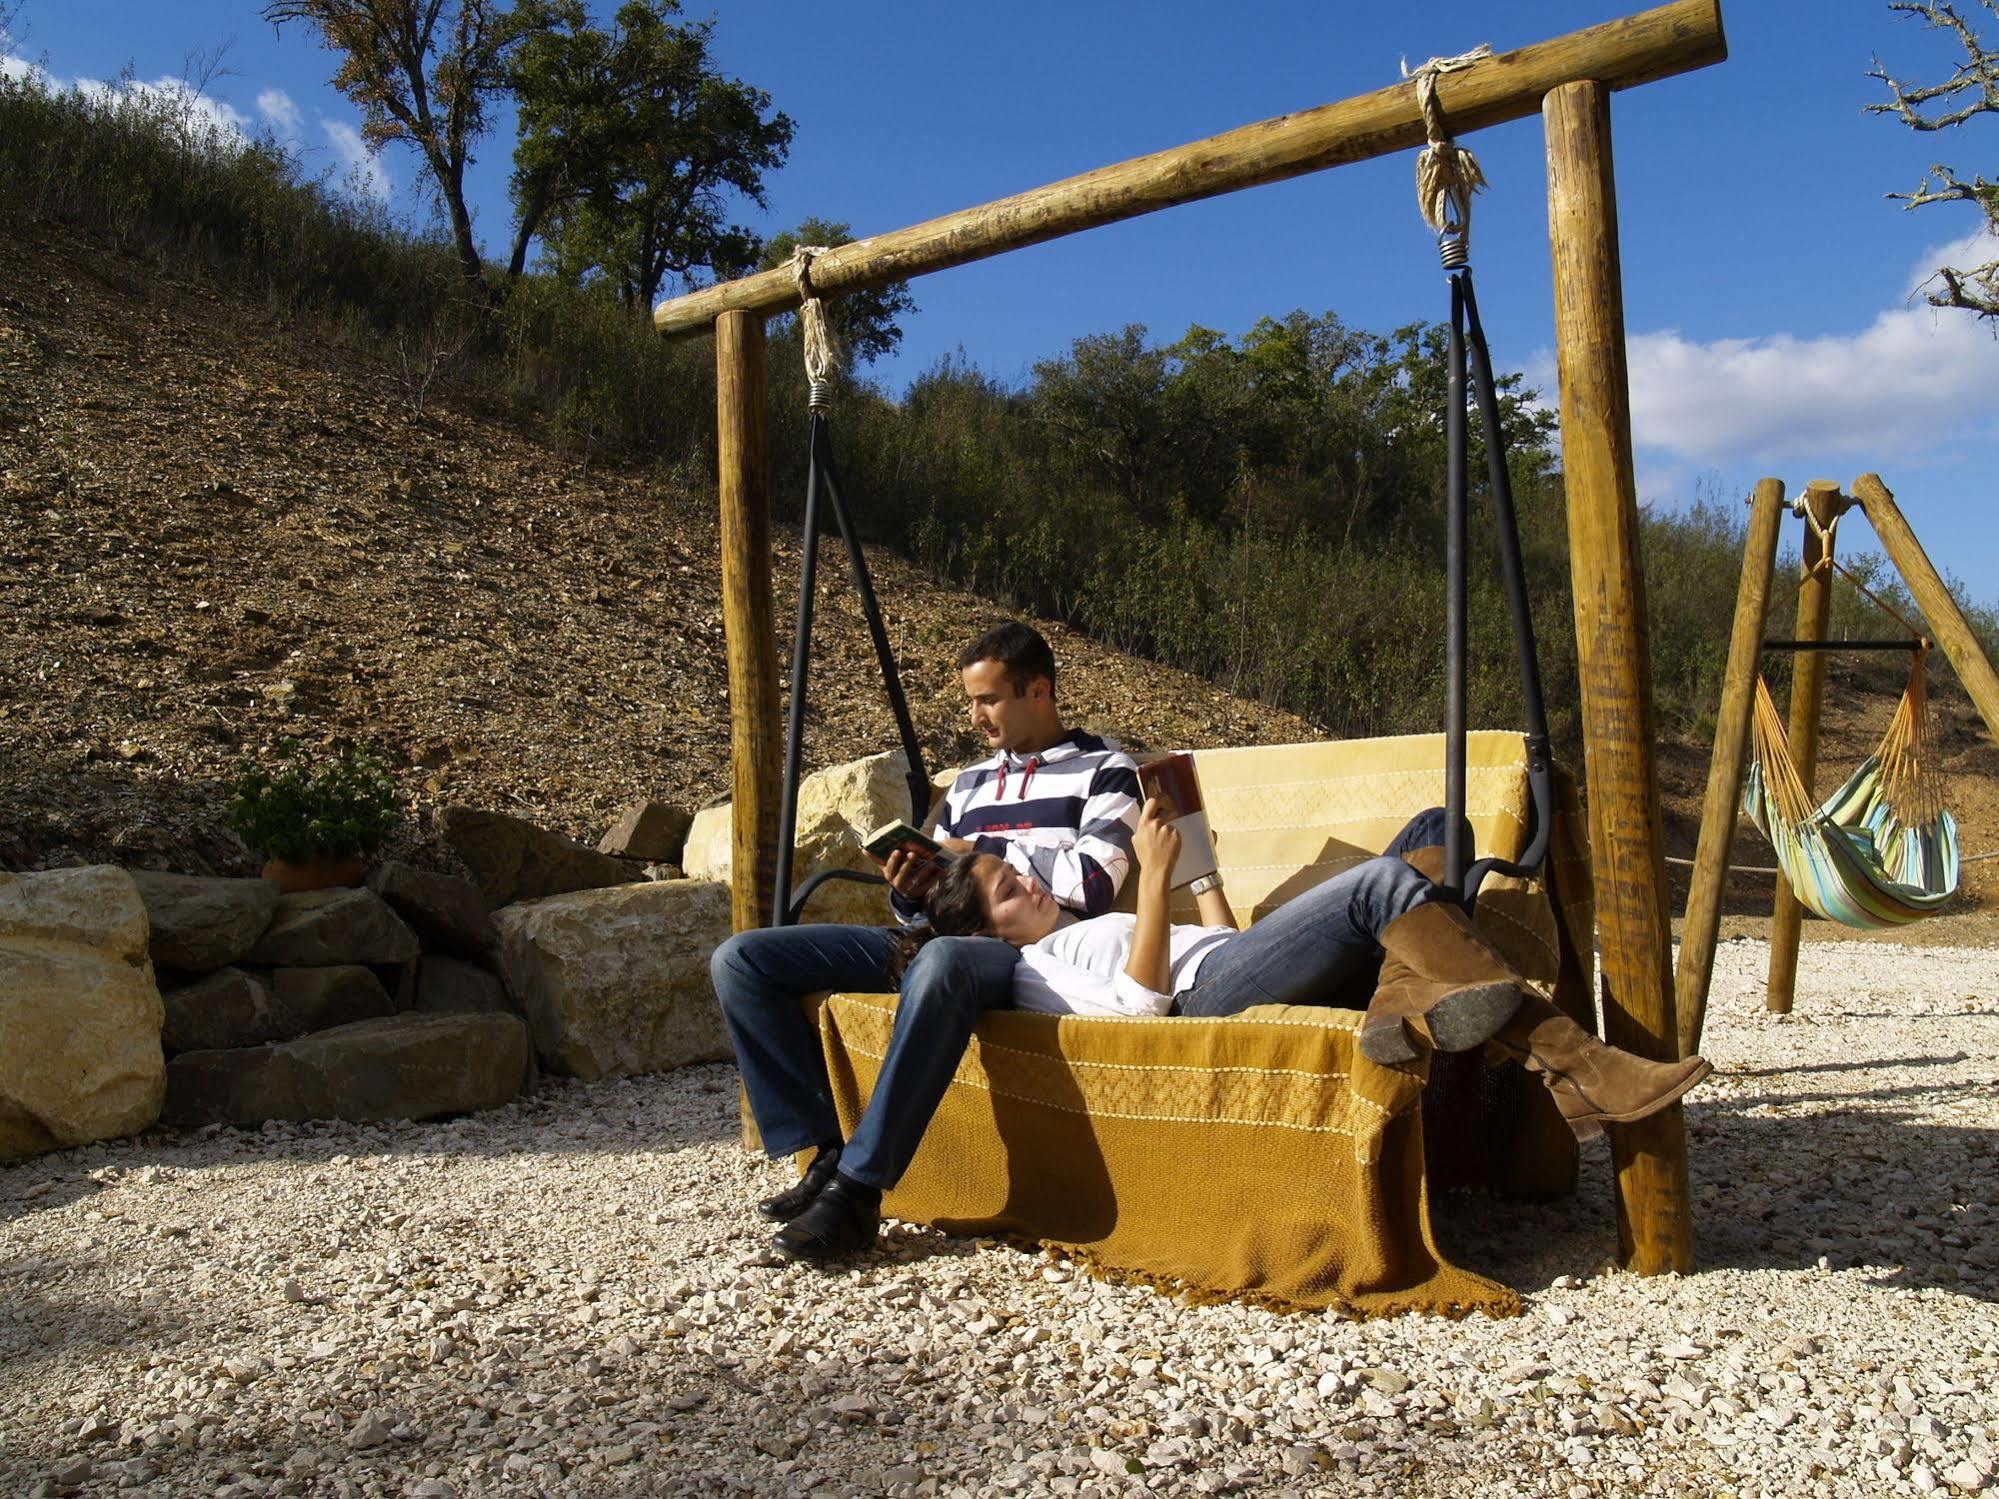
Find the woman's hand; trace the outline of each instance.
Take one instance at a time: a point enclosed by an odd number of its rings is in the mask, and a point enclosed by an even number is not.
[[[1169,879],[1181,848],[1181,835],[1173,823],[1179,814],[1169,798],[1155,797],[1147,799],[1142,808],[1139,824],[1133,839],[1133,849],[1140,871]]]

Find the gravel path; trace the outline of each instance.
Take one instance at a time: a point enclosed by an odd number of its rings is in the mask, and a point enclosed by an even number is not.
[[[1988,1489],[1999,1453],[1999,1247],[1989,1200],[1999,1155],[1999,953],[1968,949],[1808,946],[1795,1019],[1761,1014],[1762,943],[1729,942],[1719,956],[1708,1053],[1720,1070],[1689,1106],[1703,1274],[1642,1280],[1613,1271],[1606,1154],[1591,1145],[1579,1198],[1552,1208],[1459,1201],[1441,1226],[1460,1254],[1530,1293],[1524,1320],[1351,1322],[1179,1304],[1145,1290],[1104,1285],[1033,1254],[900,1228],[864,1266],[838,1275],[762,1263],[763,1229],[747,1205],[783,1178],[736,1147],[730,1069],[550,1089],[507,1110],[446,1124],[205,1132],[60,1153],[0,1174],[0,1492],[446,1496],[521,1494],[1313,1492],[1478,1495],[1880,1494]]]

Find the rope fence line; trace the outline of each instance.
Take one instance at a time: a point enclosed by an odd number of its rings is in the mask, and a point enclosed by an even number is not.
[[[1768,866],[1745,866],[1732,864],[1725,867],[1729,874],[1748,874],[1774,876],[1781,874],[1781,870]],[[1960,865],[1999,859],[1999,849],[1971,856],[1959,857]],[[1695,863],[1694,859],[1667,855],[1664,862],[1672,865],[1691,868]]]

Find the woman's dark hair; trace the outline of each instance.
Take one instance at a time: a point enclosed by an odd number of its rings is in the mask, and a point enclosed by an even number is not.
[[[964,648],[956,662],[960,671],[986,660],[997,661],[1017,695],[1024,692],[1037,675],[1048,680],[1052,698],[1056,684],[1056,665],[1052,650],[1045,638],[1026,624],[1010,621],[991,627]]]
[[[891,979],[899,984],[910,960],[925,943],[935,936],[976,935],[986,931],[986,915],[974,877],[978,854],[971,852],[960,854],[943,854],[936,856],[942,872],[923,898],[928,925],[905,929],[888,967]]]

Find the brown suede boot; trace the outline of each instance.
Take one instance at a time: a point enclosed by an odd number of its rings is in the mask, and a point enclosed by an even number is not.
[[[1464,1051],[1488,1041],[1514,1015],[1529,992],[1518,975],[1496,954],[1459,907],[1445,901],[1416,907],[1389,925],[1379,936],[1384,955],[1379,980],[1363,1022],[1359,1044],[1364,1055],[1385,1066],[1406,1063],[1421,1053],[1425,1044],[1413,1023],[1419,1020],[1431,1046],[1440,1051]]]
[[[1641,1120],[1671,1104],[1712,1072],[1711,1064],[1697,1056],[1674,1062],[1653,1062],[1599,1041],[1549,1002],[1532,995],[1492,1039],[1492,1047],[1541,1075],[1563,1117],[1580,1139],[1589,1137],[1604,1123]]]

